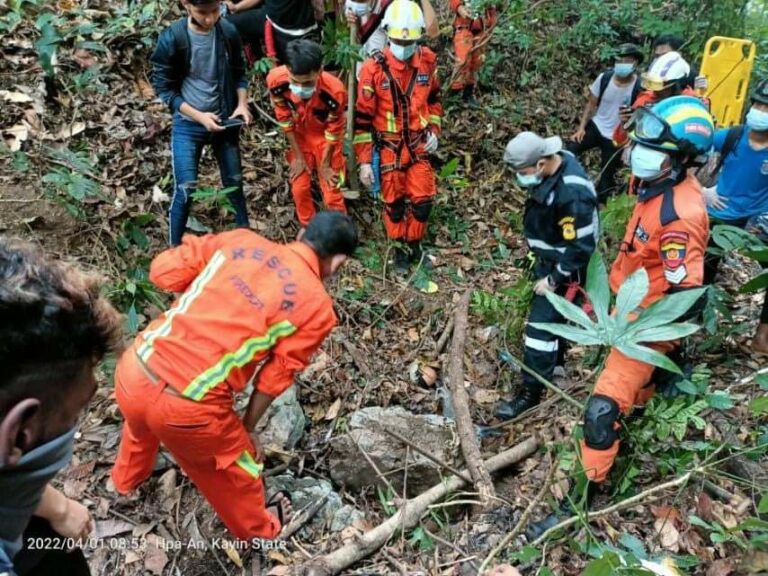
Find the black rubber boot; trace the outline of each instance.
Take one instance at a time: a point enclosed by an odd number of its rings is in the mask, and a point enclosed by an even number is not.
[[[480,105],[479,101],[475,98],[475,85],[468,85],[464,87],[462,97],[464,101],[470,108],[479,109]]]
[[[541,396],[541,389],[524,386],[511,400],[501,402],[498,406],[495,413],[496,417],[503,421],[510,420],[515,418],[527,410],[535,406],[540,402]]]
[[[393,270],[396,275],[403,275],[407,274],[410,268],[410,262],[409,255],[406,248],[400,247],[393,247]]]
[[[573,503],[578,503],[581,499],[581,493],[576,493],[572,490],[571,494],[560,502],[556,510],[541,520],[529,523],[526,529],[525,533],[529,543],[534,541],[551,528],[567,518],[574,515],[575,511]],[[585,507],[588,509],[597,491],[598,485],[593,482],[588,481]]]
[[[417,265],[421,262],[422,269],[429,270],[433,268],[432,262],[423,251],[420,241],[414,241],[408,243],[410,262],[413,265]]]

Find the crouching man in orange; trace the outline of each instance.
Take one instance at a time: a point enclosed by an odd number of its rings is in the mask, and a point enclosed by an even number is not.
[[[275,538],[292,513],[288,495],[280,492],[266,504],[262,479],[261,450],[253,429],[272,401],[293,383],[295,373],[301,371],[337,322],[331,299],[322,282],[332,276],[356,249],[359,234],[350,218],[337,212],[323,212],[314,217],[298,241],[285,245],[273,243],[252,231],[241,229],[214,235],[184,237],[182,245],[159,254],[151,264],[150,280],[161,289],[183,293],[168,311],[149,324],[121,358],[115,373],[115,393],[125,424],[112,478],[118,493],[128,494],[150,476],[161,442],[211,504],[231,533],[238,539]],[[233,409],[233,394],[243,391],[255,373],[254,390],[242,419]]]
[[[267,84],[277,120],[284,132],[289,145],[287,156],[290,168],[291,189],[301,227],[305,228],[316,212],[311,191],[312,174],[317,174],[324,203],[327,209],[346,213],[344,199],[340,187],[344,184],[345,162],[342,148],[345,129],[345,113],[347,105],[347,93],[341,81],[331,74],[322,70],[322,50],[318,44],[310,40],[296,40],[289,43],[286,49],[286,65],[272,69],[267,76]]]
[[[483,65],[485,54],[485,44],[491,29],[495,26],[497,19],[497,8],[492,5],[479,9],[472,6],[478,0],[450,0],[450,9],[455,15],[453,26],[454,30],[453,42],[456,62],[455,79],[450,87],[453,92],[462,92],[462,98],[470,107],[479,108],[479,103],[475,97],[475,89],[477,81],[477,75]]]
[[[427,156],[437,150],[441,121],[440,86],[436,71],[436,55],[429,48],[417,46],[425,31],[424,15],[418,4],[409,0],[394,0],[387,10],[382,25],[388,37],[389,45],[381,52],[377,51],[364,62],[360,72],[355,117],[354,145],[360,168],[360,182],[369,189],[373,183],[372,155],[374,139],[380,149],[381,187],[384,204],[384,222],[388,238],[408,245],[408,249],[397,245],[393,251],[395,273],[405,274],[411,264],[422,261],[421,241],[425,233],[436,190],[435,175]]]
[[[705,105],[695,96],[676,96],[638,111],[635,129],[630,135],[633,144],[630,154],[632,174],[637,182],[638,200],[627,227],[619,253],[610,273],[610,287],[615,294],[623,282],[641,267],[647,271],[650,289],[639,308],[645,308],[670,293],[702,286],[705,254],[709,235],[708,218],[700,184],[693,175],[687,175],[688,168],[701,162],[713,144],[714,122]],[[583,424],[584,438],[581,442],[582,464],[588,480],[587,503],[591,498],[596,484],[605,481],[619,450],[619,435],[621,419],[630,413],[635,405],[642,405],[651,397],[663,371],[657,372],[653,365],[631,358],[612,348],[586,407]],[[534,539],[559,521],[562,515],[572,513],[570,503],[581,500],[576,494],[562,502],[560,511],[528,526],[528,536]],[[677,349],[679,341],[652,342],[645,346],[667,355]],[[686,314],[689,318],[697,316],[698,311],[696,306]]]

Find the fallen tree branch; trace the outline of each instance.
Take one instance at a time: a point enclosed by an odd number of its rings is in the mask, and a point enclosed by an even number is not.
[[[534,498],[528,505],[515,526],[489,554],[483,561],[478,571],[478,575],[482,575],[489,564],[498,554],[502,550],[507,547],[522,530],[526,526],[529,516],[533,510],[543,498],[551,485],[554,474],[557,469],[556,462],[552,462],[550,456],[550,467],[546,478],[539,491]]]
[[[538,538],[530,544],[530,546],[537,547],[549,537],[552,533],[577,523],[582,520],[588,523],[595,519],[620,510],[630,507],[647,499],[657,493],[670,489],[679,487],[687,483],[693,475],[698,474],[704,471],[704,467],[697,467],[678,478],[658,485],[639,493],[616,504],[595,512],[588,512],[582,516],[574,516],[564,520],[547,530]]]
[[[403,524],[408,530],[417,524],[429,506],[467,484],[461,477],[452,477],[434,486],[417,497],[407,501],[407,510],[404,515],[405,503],[394,515],[375,528],[365,533],[355,540],[330,553],[319,558],[304,567],[303,573],[309,576],[329,576],[337,574],[381,548]],[[490,458],[483,463],[488,471],[495,472],[512,465],[526,458],[535,452],[538,446],[537,438],[531,437],[512,448]]]
[[[567,394],[557,386],[546,379],[530,368],[506,350],[509,360],[516,365],[523,371],[536,379],[541,384],[561,397],[569,403],[582,411],[585,409],[585,405],[574,398]]]
[[[495,490],[488,471],[485,469],[469,407],[469,398],[464,386],[464,352],[468,320],[469,305],[472,292],[469,288],[461,298],[457,306],[455,314],[454,331],[451,349],[451,357],[448,374],[456,425],[464,459],[472,477],[484,507],[488,508],[495,497]]]
[[[326,493],[322,498],[311,505],[307,510],[303,511],[294,518],[289,523],[280,534],[279,536],[281,540],[286,540],[298,531],[317,515],[317,514],[325,505],[329,498],[329,493]]]
[[[381,431],[395,438],[429,460],[455,475],[460,477],[468,483],[472,484],[472,480],[470,476],[465,474],[433,455],[418,446],[417,445],[393,430],[390,430],[384,427],[380,427]]]

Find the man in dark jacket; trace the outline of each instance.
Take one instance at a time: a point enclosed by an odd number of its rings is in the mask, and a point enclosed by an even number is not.
[[[504,161],[515,174],[517,183],[528,190],[524,216],[524,235],[536,259],[534,269],[535,291],[525,332],[524,351],[524,364],[547,380],[551,380],[558,360],[558,349],[562,344],[554,334],[531,327],[530,322],[560,323],[565,321],[545,296],[545,292],[567,293],[570,286],[584,281],[586,268],[596,245],[598,233],[597,196],[593,185],[582,166],[572,154],[564,150],[560,137],[543,138],[532,132],[523,132],[509,142],[504,152]],[[504,419],[514,418],[540,401],[543,386],[530,374],[524,373],[522,389],[515,397],[499,406],[497,416]]]
[[[170,109],[173,115],[171,146],[174,180],[174,193],[170,208],[169,241],[172,246],[179,245],[186,227],[192,195],[197,185],[199,160],[204,146],[210,143],[218,163],[223,187],[234,189],[227,195],[235,211],[237,226],[248,227],[248,219],[243,191],[239,145],[239,126],[250,123],[252,118],[247,105],[247,85],[241,40],[235,28],[229,23],[220,19],[220,0],[183,0],[188,15],[172,24],[162,32],[150,60],[153,66],[152,83],[157,95]]]

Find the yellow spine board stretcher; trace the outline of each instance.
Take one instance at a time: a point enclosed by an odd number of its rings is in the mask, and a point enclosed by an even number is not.
[[[755,44],[749,40],[716,36],[708,40],[705,47],[700,74],[707,78],[708,86],[704,95],[711,101],[711,111],[719,126],[726,127],[741,123],[744,105],[748,95],[749,81],[756,54]]]

